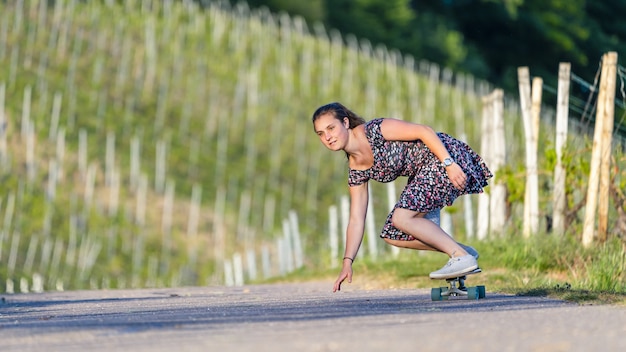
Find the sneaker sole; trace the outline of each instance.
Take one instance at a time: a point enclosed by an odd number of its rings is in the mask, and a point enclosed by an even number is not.
[[[445,279],[447,282],[452,281],[460,279],[466,279],[466,277],[473,274],[477,274],[482,272],[481,268],[480,267],[470,272],[468,272],[461,276],[457,277],[449,278]]]
[[[462,276],[474,273],[474,271],[479,270],[480,270],[477,264],[467,268],[462,271],[448,274],[434,275],[429,275],[431,279],[445,279],[462,277]]]

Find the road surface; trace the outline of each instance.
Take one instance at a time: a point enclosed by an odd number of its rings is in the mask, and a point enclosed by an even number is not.
[[[487,286],[487,298],[479,300],[453,298],[449,301],[431,302],[429,289],[367,289],[345,284],[343,292],[331,293],[332,282],[311,283],[256,285],[240,287],[196,287],[157,289],[80,291],[0,295],[0,351],[247,351],[288,351],[292,352],[325,351],[626,351],[626,307],[605,305],[586,306],[540,297],[521,297],[490,292]]]

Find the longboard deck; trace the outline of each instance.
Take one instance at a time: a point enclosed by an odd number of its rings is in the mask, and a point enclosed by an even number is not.
[[[466,273],[460,276],[442,279],[432,279],[435,280],[446,280],[449,286],[445,287],[431,288],[431,300],[436,301],[447,300],[451,297],[455,297],[459,296],[466,297],[469,299],[480,299],[486,297],[485,286],[465,287],[465,281],[468,275],[476,274],[483,271],[479,268],[478,268],[470,272]]]

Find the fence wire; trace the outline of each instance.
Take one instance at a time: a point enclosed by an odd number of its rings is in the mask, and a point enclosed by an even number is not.
[[[600,59],[597,71],[592,84],[573,72],[570,73],[570,81],[573,86],[570,90],[568,110],[572,113],[570,120],[575,120],[584,131],[591,133],[595,125],[595,116],[598,102],[599,84],[602,63]],[[626,68],[618,64],[617,69],[617,76],[619,80],[615,102],[616,112],[615,116],[619,116],[619,122],[616,117],[613,132],[613,137],[619,141],[623,146],[626,141]],[[543,89],[547,92],[556,96],[558,93],[557,88],[544,84]]]

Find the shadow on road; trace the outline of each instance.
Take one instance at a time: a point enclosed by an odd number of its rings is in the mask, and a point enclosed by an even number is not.
[[[234,288],[212,287],[169,289],[70,292],[14,295],[4,296],[6,302],[0,306],[0,331],[15,328],[77,329],[106,328],[124,332],[133,332],[146,329],[173,329],[184,326],[187,330],[199,325],[203,328],[235,326],[245,323],[269,323],[323,320],[395,314],[399,315],[432,314],[485,311],[509,311],[556,307],[561,307],[569,303],[538,297],[521,297],[497,294],[488,294],[486,299],[469,301],[465,298],[452,298],[448,301],[432,302],[426,290],[351,290],[333,294],[319,285],[300,286],[288,285],[269,285]]]

